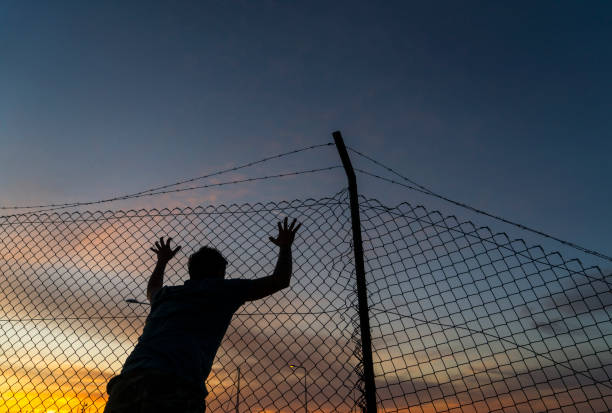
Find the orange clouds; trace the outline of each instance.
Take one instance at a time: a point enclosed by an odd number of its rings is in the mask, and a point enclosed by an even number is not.
[[[0,366],[4,374],[0,382],[0,410],[25,408],[62,411],[79,408],[80,403],[91,403],[89,412],[102,411],[106,381],[119,370],[140,334],[149,307],[125,303],[125,298],[143,299],[147,279],[155,260],[148,248],[160,236],[172,236],[183,248],[167,269],[165,285],[179,284],[186,276],[187,255],[201,244],[217,246],[229,260],[228,277],[257,278],[272,273],[276,254],[267,239],[280,216],[291,215],[304,223],[294,249],[294,274],[291,287],[265,299],[245,305],[236,313],[216,358],[208,384],[210,391],[209,412],[230,411],[235,400],[237,368],[242,371],[241,396],[242,411],[300,412],[306,392],[311,411],[349,413],[359,398],[359,352],[355,351],[359,336],[355,332],[356,313],[350,227],[346,209],[334,200],[331,207],[311,204],[300,201],[279,204],[236,205],[177,210],[152,210],[43,216],[42,221],[0,221],[0,320]],[[377,227],[369,231],[378,250],[366,248],[373,313],[371,317],[375,369],[381,412],[527,412],[576,406],[605,411],[607,403],[612,406],[612,391],[597,381],[605,383],[611,361],[608,344],[595,329],[569,332],[583,312],[584,323],[607,318],[600,310],[587,320],[588,302],[571,296],[532,300],[530,308],[514,294],[526,311],[516,310],[507,299],[484,303],[477,286],[487,298],[490,287],[479,279],[490,275],[466,270],[449,285],[452,269],[434,272],[416,259],[434,264],[439,257],[392,249],[416,234],[412,229],[385,239]],[[577,318],[564,329],[541,323],[545,308],[536,308],[536,304],[558,312],[554,317]],[[308,389],[304,388],[304,372],[290,369],[289,364],[299,364],[306,369]],[[508,274],[503,275],[505,285],[518,287]],[[586,287],[575,288],[574,296],[586,296]],[[408,272],[403,264],[412,262],[415,266]],[[573,303],[572,312],[559,307]]]
[[[91,409],[85,411],[102,411],[105,404],[105,386],[112,373],[64,365],[54,369],[46,368],[16,369],[9,367],[3,367],[3,375],[6,381],[0,388],[0,412],[4,413],[23,412],[45,412],[53,410],[57,412],[76,412],[86,405]]]

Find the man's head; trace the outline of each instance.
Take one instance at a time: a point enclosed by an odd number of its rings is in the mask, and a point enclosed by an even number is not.
[[[223,279],[225,276],[225,271],[227,262],[221,253],[217,250],[213,248],[205,246],[200,248],[199,250],[191,255],[188,262],[188,268],[190,279],[194,280],[207,279]]]

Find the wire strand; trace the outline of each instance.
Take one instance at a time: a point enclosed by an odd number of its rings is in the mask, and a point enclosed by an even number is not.
[[[430,193],[434,192],[424,186],[419,184],[413,180],[401,174],[395,170],[370,157],[355,149],[351,147],[347,147],[349,150],[358,155],[385,169],[408,182],[424,191]]]
[[[505,342],[530,352],[551,362],[555,365],[561,366],[575,374],[586,378],[590,380],[594,383],[598,384],[612,390],[612,385],[598,380],[590,375],[575,369],[569,365],[556,361],[551,357],[536,351],[530,346],[517,343],[514,341],[483,331],[470,328],[464,325],[456,325],[443,323],[438,321],[421,319],[420,318],[398,312],[398,311],[382,309],[375,307],[369,308],[379,313],[393,314],[397,316],[410,318],[421,323],[438,325],[438,326],[446,328],[462,329],[474,334],[480,334],[491,337],[497,340]]]
[[[300,206],[293,206],[289,205],[284,207],[275,207],[255,209],[248,211],[228,211],[220,212],[202,211],[182,212],[180,213],[172,211],[165,213],[149,213],[133,215],[126,215],[118,217],[114,216],[108,217],[104,216],[95,218],[78,218],[67,220],[68,219],[32,220],[20,220],[18,224],[53,224],[66,223],[87,222],[116,221],[127,220],[136,218],[165,217],[190,216],[214,215],[243,214],[250,214],[254,212],[263,212],[282,211],[290,209],[309,208],[321,206],[344,205],[348,205],[348,202],[338,201],[330,200],[332,201],[308,204]],[[0,222],[0,227],[12,225],[15,223],[7,222]],[[11,217],[9,216],[0,216],[0,218]]]
[[[355,168],[356,171],[368,176],[372,177],[397,185],[434,197],[484,216],[500,221],[518,228],[555,241],[598,258],[612,262],[612,257],[594,250],[583,247],[573,242],[567,241],[541,231],[501,217],[471,206],[462,202],[456,201],[442,195],[426,190],[421,189],[417,187],[404,184],[396,181],[361,169]]]
[[[189,187],[185,188],[173,189],[147,193],[136,194],[129,196],[125,196],[120,200],[132,199],[170,193],[174,193],[206,188],[224,186],[234,184],[243,183],[286,177],[332,170],[334,169],[341,168],[341,166],[337,165],[323,168],[319,168],[265,176],[224,182]],[[24,216],[63,209],[71,207],[94,205],[109,202],[111,201],[102,200],[100,201],[96,201],[86,202],[70,205],[54,207],[21,213],[1,216],[4,218],[19,216]]]
[[[23,323],[39,321],[81,321],[108,320],[117,319],[117,320],[146,318],[148,315],[125,315],[123,316],[108,316],[86,317],[52,317],[30,318],[10,318],[0,319],[0,322],[12,322]],[[301,312],[237,312],[233,314],[236,316],[264,316],[287,315],[318,315],[336,313],[353,309],[351,306],[335,308],[328,310]],[[146,305],[150,305],[147,302]]]
[[[130,194],[121,195],[96,201],[75,202],[35,205],[24,205],[0,206],[0,210],[32,209],[45,208],[50,208],[71,207],[85,205],[90,205],[111,202],[119,200],[129,199],[149,193],[166,189],[175,186],[181,185],[199,180],[208,178],[230,172],[232,172],[262,163],[287,156],[314,149],[333,145],[333,143],[326,143],[306,147],[267,157],[262,159],[212,173],[196,177],[183,180],[170,184],[155,187],[145,190]]]
[[[554,268],[566,271],[572,274],[584,277],[607,284],[610,287],[612,287],[612,282],[607,280],[608,276],[603,275],[603,278],[593,276],[584,271],[576,271],[564,266],[544,261],[540,258],[534,258],[525,253],[515,252],[512,248],[494,241],[493,237],[489,238],[485,238],[478,235],[476,231],[470,232],[466,232],[461,229],[459,224],[457,227],[449,227],[437,224],[419,217],[414,218],[401,213],[393,212],[393,209],[384,207],[368,206],[366,209],[386,212],[395,216],[413,220],[415,222],[424,222],[430,226],[445,229],[451,232],[455,232],[467,237],[475,238],[484,243],[488,243],[494,245],[498,248],[513,252],[522,257],[532,262],[545,265]]]

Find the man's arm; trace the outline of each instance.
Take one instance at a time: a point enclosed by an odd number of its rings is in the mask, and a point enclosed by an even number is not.
[[[292,273],[292,259],[291,248],[295,235],[301,224],[296,225],[295,218],[289,227],[287,217],[282,224],[278,223],[279,234],[276,238],[270,237],[270,241],[279,247],[279,254],[276,266],[272,275],[254,280],[252,282],[251,287],[245,298],[248,301],[263,298],[289,286]]]
[[[150,249],[157,254],[157,263],[153,272],[148,282],[147,289],[147,297],[150,303],[154,295],[158,291],[162,288],[164,272],[167,264],[181,248],[180,246],[173,250],[170,247],[170,242],[173,238],[169,238],[165,244],[163,237],[157,242],[155,242],[155,248]]]

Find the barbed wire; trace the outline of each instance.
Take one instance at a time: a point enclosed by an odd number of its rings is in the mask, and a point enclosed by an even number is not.
[[[356,154],[383,168],[415,186],[424,191],[428,193],[434,193],[430,189],[401,174],[394,169],[386,165],[385,165],[369,156],[351,147],[347,146],[347,149]]]
[[[544,232],[490,213],[458,201],[453,200],[449,198],[436,193],[413,186],[404,184],[388,178],[357,168],[354,170],[365,175],[372,177],[422,193],[445,201],[476,213],[505,223],[526,231],[536,234],[545,238],[553,240],[559,243],[580,251],[607,261],[612,262],[612,257],[594,250],[584,247],[572,242],[564,240]]]
[[[232,172],[276,159],[310,150],[335,145],[332,143],[324,143],[310,146],[294,150],[271,156],[234,167],[225,169],[204,175],[175,182],[170,184],[154,187],[141,191],[135,193],[120,195],[104,199],[93,201],[79,201],[60,203],[55,203],[35,205],[24,205],[0,206],[0,210],[31,209],[37,209],[41,208],[45,211],[64,208],[92,205],[134,198],[146,195],[151,192],[154,192],[196,181],[220,175],[226,173]],[[161,193],[170,193],[168,192],[158,192]]]
[[[315,173],[341,168],[342,166],[336,165],[327,167],[298,171],[263,176],[209,184],[176,189],[153,192],[143,193],[136,195],[127,196],[113,199],[112,201],[120,200],[124,200],[173,193],[189,191],[199,189],[224,186],[243,183],[248,183],[258,181]],[[104,200],[100,201],[83,202],[67,205],[62,205],[55,207],[41,209],[17,214],[5,215],[2,217],[11,217],[35,214],[46,212],[54,211],[71,207],[75,207],[95,205],[103,203],[111,202],[111,200]]]
[[[7,340],[0,358],[0,369],[9,363],[12,369],[26,369],[29,362],[40,363],[20,380],[3,377],[0,386],[15,389],[9,396],[0,395],[5,404],[22,405],[31,382],[60,387],[68,382],[75,395],[89,386],[96,386],[96,402],[103,403],[105,394],[99,383],[86,383],[75,373],[53,373],[52,368],[84,357],[89,368],[117,370],[147,317],[113,301],[142,293],[143,267],[148,263],[140,251],[159,233],[173,232],[187,247],[211,242],[229,252],[236,272],[252,279],[269,270],[266,228],[274,224],[280,210],[305,221],[299,240],[303,247],[295,256],[295,273],[289,293],[247,304],[233,321],[218,356],[215,380],[211,386],[210,412],[223,411],[233,393],[223,380],[253,357],[258,363],[245,375],[244,404],[249,408],[295,411],[300,402],[296,392],[285,384],[279,373],[289,360],[300,358],[313,378],[310,394],[316,410],[346,412],[362,404],[363,372],[352,257],[351,230],[346,188],[333,196],[323,199],[261,204],[155,210],[59,213],[50,211],[99,203],[65,204],[0,218],[0,300],[4,305],[0,328]],[[406,203],[388,208],[375,199],[360,198],[367,283],[380,412],[428,410],[434,412],[451,412],[450,401],[473,411],[498,410],[478,403],[491,399],[501,407],[507,395],[518,405],[509,388],[522,392],[524,399],[542,404],[522,406],[521,411],[554,410],[547,394],[566,400],[565,406],[612,406],[611,312],[612,300],[611,284],[598,267],[584,268],[579,260],[569,260],[493,230]],[[570,243],[438,195],[370,157],[350,149],[412,184],[408,185],[361,169],[355,171],[432,196],[559,242]],[[201,178],[195,178],[125,196],[142,197],[332,170],[341,166],[313,169],[182,188],[175,187]],[[50,401],[51,394],[27,403],[33,408],[54,406],[59,411],[69,402]],[[177,280],[187,258],[182,256],[167,269],[167,280]],[[542,376],[556,384],[553,392],[542,388]],[[25,323],[44,323],[42,331]],[[61,334],[42,332],[61,326]],[[128,304],[146,304],[130,297]],[[102,276],[86,278],[83,273]],[[92,346],[89,336],[98,338]]]

